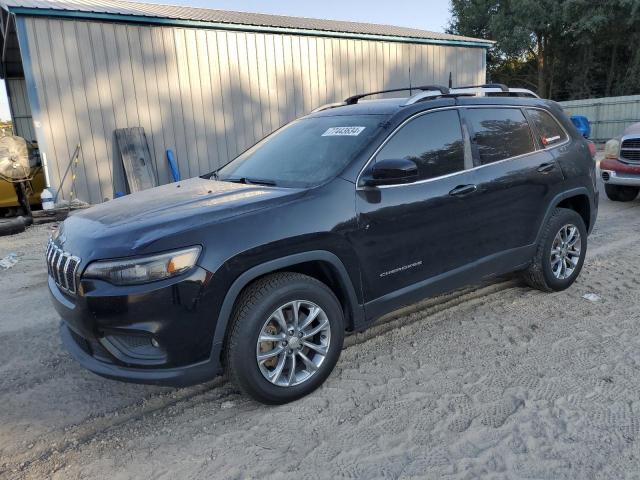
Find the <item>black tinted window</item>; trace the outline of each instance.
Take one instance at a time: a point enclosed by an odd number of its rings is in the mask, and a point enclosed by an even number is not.
[[[468,109],[465,114],[469,121],[473,134],[473,138],[479,154],[481,163],[486,164],[531,152],[535,149],[529,126],[523,114],[519,109],[511,108],[479,108],[477,109]]]
[[[562,142],[567,138],[565,133],[554,118],[551,115],[544,111],[536,109],[528,109],[527,112],[539,136],[542,146],[548,146]]]
[[[376,160],[391,159],[411,159],[417,164],[420,180],[432,178],[456,172],[464,169],[464,145],[459,118],[457,111],[450,110],[448,111],[436,112],[423,115],[409,122],[396,133],[378,154]]]

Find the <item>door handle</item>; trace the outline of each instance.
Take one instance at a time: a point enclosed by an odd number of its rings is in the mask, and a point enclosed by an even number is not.
[[[555,168],[555,163],[542,163],[537,169],[538,172],[543,173],[547,173],[551,171]]]
[[[454,196],[463,196],[474,192],[477,190],[477,186],[473,184],[469,184],[467,185],[460,185],[456,187],[449,192],[449,195]]]

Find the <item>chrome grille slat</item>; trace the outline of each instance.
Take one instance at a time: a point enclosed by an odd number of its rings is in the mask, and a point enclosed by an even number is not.
[[[640,164],[640,137],[638,138],[623,138],[621,145],[620,154],[620,160],[626,163]]]
[[[69,253],[62,250],[50,239],[46,252],[46,260],[48,273],[53,279],[56,284],[63,290],[69,293],[75,294],[77,290],[77,281],[76,274],[81,261],[79,257],[74,256]]]

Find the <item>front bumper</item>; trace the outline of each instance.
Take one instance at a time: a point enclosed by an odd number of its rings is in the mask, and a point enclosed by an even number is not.
[[[598,167],[598,176],[606,184],[620,185],[635,186],[640,187],[640,165],[633,165],[621,162],[619,160],[611,159],[606,159],[601,161]]]
[[[211,274],[202,268],[197,267],[188,273],[176,278],[145,285],[118,287],[99,281],[81,280],[77,295],[70,295],[59,288],[51,276],[47,281],[54,306],[63,320],[60,333],[65,347],[79,363],[92,372],[109,378],[132,382],[180,386],[186,386],[212,379],[221,372],[219,352],[212,350],[213,336],[216,324],[216,308],[212,296],[207,294]]]
[[[73,358],[90,371],[105,378],[134,383],[160,385],[178,387],[184,387],[211,380],[220,373],[220,364],[212,358],[202,362],[181,367],[169,368],[157,368],[151,369],[127,367],[109,362],[107,359],[94,356],[86,346],[81,346],[83,341],[87,342],[91,350],[91,342],[84,340],[63,321],[60,325],[60,333],[63,344]]]

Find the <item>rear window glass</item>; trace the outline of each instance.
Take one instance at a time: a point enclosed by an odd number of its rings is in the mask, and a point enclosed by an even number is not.
[[[477,109],[467,109],[465,115],[472,130],[472,138],[478,152],[481,164],[488,164],[534,151],[535,149],[528,122],[521,111],[515,108],[479,108]]]
[[[527,112],[540,139],[541,144],[545,147],[548,146],[563,142],[567,137],[565,133],[556,120],[548,113],[542,110],[534,109],[528,109]]]

